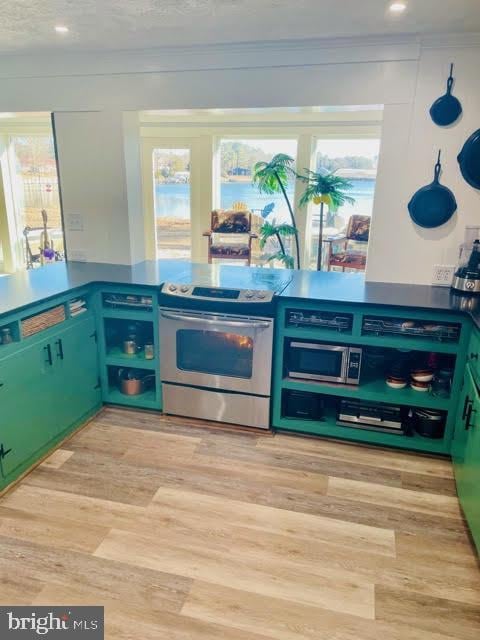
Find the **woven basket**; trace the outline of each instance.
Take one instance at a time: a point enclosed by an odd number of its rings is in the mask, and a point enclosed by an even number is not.
[[[63,322],[66,318],[64,305],[61,305],[21,320],[21,331],[24,338],[38,333]]]

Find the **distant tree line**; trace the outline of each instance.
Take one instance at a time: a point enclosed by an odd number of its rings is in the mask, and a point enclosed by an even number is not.
[[[375,169],[377,165],[377,157],[373,158],[364,156],[347,156],[332,158],[319,152],[317,155],[317,170],[323,168],[330,172],[340,169]]]
[[[240,141],[223,141],[221,145],[220,153],[221,159],[221,174],[224,179],[234,176],[252,176],[255,164],[260,161],[270,161],[273,153],[267,153],[255,145]],[[168,150],[156,150],[154,172],[158,181],[171,180],[177,172],[188,172],[190,168],[190,160],[188,152],[181,154]],[[317,159],[317,170],[322,167],[329,171],[340,169],[375,169],[377,158],[351,155],[342,157],[331,158],[324,154],[318,152]]]

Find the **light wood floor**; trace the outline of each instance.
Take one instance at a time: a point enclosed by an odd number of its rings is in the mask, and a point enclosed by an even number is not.
[[[273,436],[195,427],[190,421],[108,408],[0,500],[0,604],[104,604],[108,638],[144,640],[381,640],[480,640],[480,573],[459,509],[449,461],[286,435]]]

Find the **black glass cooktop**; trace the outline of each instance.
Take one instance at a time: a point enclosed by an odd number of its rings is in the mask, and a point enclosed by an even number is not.
[[[243,268],[227,265],[211,265],[191,263],[174,278],[172,278],[172,283],[193,285],[197,287],[251,290],[267,290],[280,294],[290,282],[292,278],[291,274],[286,270],[263,268]]]

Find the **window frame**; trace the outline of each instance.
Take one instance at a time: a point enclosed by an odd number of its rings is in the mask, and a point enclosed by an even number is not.
[[[324,139],[380,139],[379,157],[382,152],[382,119],[366,121],[356,120],[354,112],[348,114],[348,120],[330,119],[324,122],[296,121],[263,120],[243,122],[239,121],[207,122],[182,122],[165,119],[141,121],[142,153],[142,173],[145,213],[145,232],[147,259],[156,259],[156,236],[150,230],[155,227],[153,204],[153,193],[148,182],[148,176],[152,175],[152,159],[148,157],[156,147],[171,148],[188,148],[191,144],[191,230],[192,262],[207,262],[207,244],[201,234],[210,227],[210,210],[220,205],[220,158],[220,140],[297,139],[296,170],[305,168],[314,169],[317,141]],[[302,269],[311,262],[311,242],[308,238],[314,206],[300,207],[299,202],[303,189],[303,183],[296,179],[293,205],[298,229]]]
[[[14,144],[14,138],[19,136],[30,137],[38,137],[53,136],[50,114],[40,114],[36,119],[33,115],[31,120],[16,117],[0,119],[0,241],[3,252],[3,273],[13,273],[25,269],[25,258],[23,242],[23,230],[18,227],[19,214],[18,203],[15,196],[14,182],[16,174],[15,166],[16,164]],[[65,244],[63,213],[61,210],[62,226],[62,232],[64,236],[64,248]],[[57,178],[60,185],[60,182],[57,169]]]

